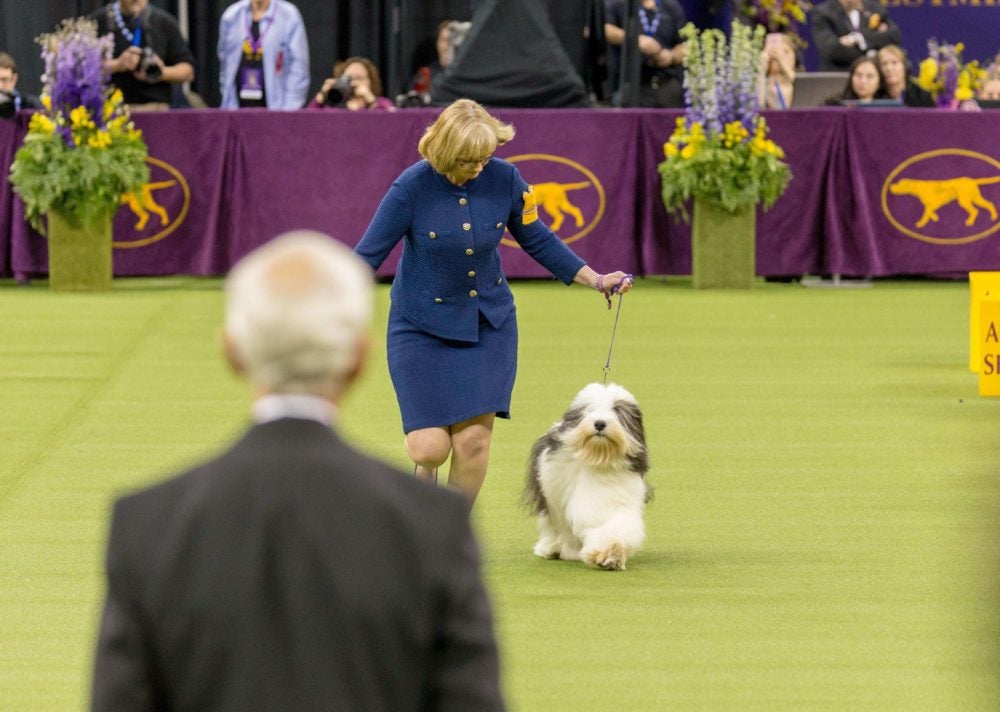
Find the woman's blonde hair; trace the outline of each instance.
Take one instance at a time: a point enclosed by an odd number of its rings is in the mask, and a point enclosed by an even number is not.
[[[476,101],[461,98],[445,108],[434,123],[426,129],[418,145],[419,152],[435,170],[446,175],[450,175],[461,161],[471,161],[489,156],[499,147],[510,141],[515,135],[514,126],[503,123],[491,115]]]
[[[911,74],[911,68],[906,51],[901,46],[889,44],[883,47],[877,51],[877,58],[880,65],[883,62],[886,56],[892,55],[899,59],[904,68],[906,77]]]

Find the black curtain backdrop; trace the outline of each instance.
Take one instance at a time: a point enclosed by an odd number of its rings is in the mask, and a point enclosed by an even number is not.
[[[438,24],[444,20],[470,21],[475,0],[295,0],[307,26],[314,93],[330,73],[335,62],[353,55],[371,58],[381,71],[386,94],[392,97],[407,90],[416,68],[435,58],[434,37]],[[29,93],[40,94],[42,67],[40,49],[33,39],[53,29],[62,18],[88,14],[106,3],[101,0],[0,0],[0,49],[14,55],[19,67],[19,89]],[[600,0],[546,0],[552,24],[571,61],[588,86],[600,83],[601,61],[594,53],[595,29],[600,32]],[[196,78],[191,88],[211,106],[219,105],[217,42],[219,19],[232,0],[188,0],[189,42],[196,58]],[[151,3],[177,16],[177,0],[151,0]],[[584,37],[584,27],[592,27],[588,39]]]

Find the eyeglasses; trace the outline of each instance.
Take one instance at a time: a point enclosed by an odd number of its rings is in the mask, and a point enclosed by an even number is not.
[[[455,162],[457,166],[465,170],[473,170],[477,167],[483,167],[493,158],[492,154],[481,159],[465,160],[459,160]]]

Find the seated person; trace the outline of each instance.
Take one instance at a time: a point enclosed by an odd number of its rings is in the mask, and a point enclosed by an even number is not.
[[[114,41],[113,58],[105,62],[105,68],[111,75],[111,82],[122,91],[124,99],[132,108],[155,109],[168,109],[171,104],[174,84],[181,84],[194,80],[194,57],[182,35],[176,20],[168,13],[150,4],[149,0],[119,0],[96,11],[90,17],[97,21],[99,37],[111,33]]]
[[[685,48],[678,31],[686,24],[684,12],[677,0],[641,0],[638,13],[642,32],[638,38],[639,50],[643,56],[640,77],[638,102],[641,107],[678,108],[685,106],[682,80]],[[621,46],[625,41],[626,11],[627,5],[625,0],[605,0],[605,39],[618,59],[615,65],[620,66]]]
[[[760,107],[766,109],[786,109],[791,107],[792,103],[797,66],[797,54],[794,42],[788,34],[780,33],[772,33],[767,35],[761,59],[761,81],[759,89]]]
[[[918,85],[911,75],[910,66],[905,51],[897,45],[889,45],[879,50],[877,54],[878,63],[884,80],[884,87],[888,98],[901,101],[905,106],[930,108],[935,106],[935,102],[932,96]]]
[[[1000,101],[1000,60],[990,66],[977,94],[977,99],[995,102]]]
[[[821,71],[846,71],[859,57],[874,53],[879,49],[890,44],[901,45],[901,34],[898,26],[889,18],[887,9],[877,0],[827,0],[814,6],[812,13],[812,28],[813,42],[819,54]]]
[[[39,109],[43,106],[37,97],[19,92],[16,88],[18,77],[17,67],[14,58],[6,52],[0,52],[0,90],[6,97],[0,97],[0,115],[10,116],[22,109]]]
[[[851,65],[849,77],[843,91],[828,98],[825,103],[829,105],[843,105],[847,103],[869,103],[874,100],[888,98],[884,88],[884,81],[877,62],[872,58],[865,56],[859,58]]]
[[[320,90],[307,107],[312,109],[330,107],[345,108],[352,111],[374,110],[393,111],[396,107],[390,99],[382,95],[382,85],[378,70],[372,61],[363,57],[351,57],[334,65],[332,77],[325,80]]]

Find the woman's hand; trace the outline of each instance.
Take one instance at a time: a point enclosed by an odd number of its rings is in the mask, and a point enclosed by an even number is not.
[[[598,276],[598,280],[597,289],[607,295],[618,293],[624,293],[630,290],[633,285],[633,279],[632,275],[619,271]]]

